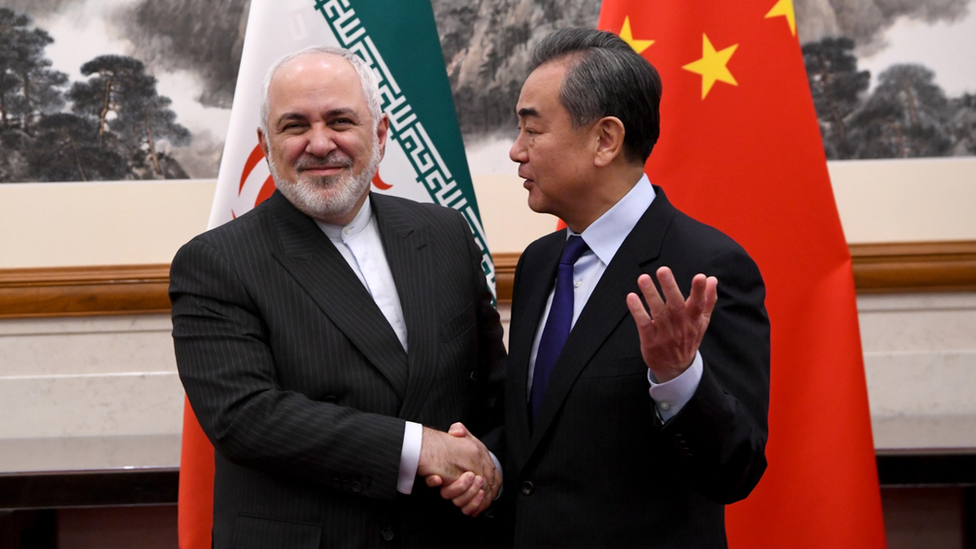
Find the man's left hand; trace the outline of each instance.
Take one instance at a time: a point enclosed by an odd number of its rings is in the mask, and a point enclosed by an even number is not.
[[[636,293],[627,294],[627,304],[637,326],[640,339],[642,357],[657,382],[663,383],[680,375],[692,364],[709,323],[711,314],[717,301],[717,278],[698,274],[693,278],[690,296],[685,300],[674,278],[672,271],[667,267],[660,267],[656,273],[664,298],[658,291],[649,275],[643,274],[638,279],[638,285],[648,306],[649,313]]]

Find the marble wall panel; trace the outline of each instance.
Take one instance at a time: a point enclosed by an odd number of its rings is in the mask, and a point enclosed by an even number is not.
[[[34,376],[148,372],[177,372],[171,336],[171,322],[168,315],[138,315],[134,316],[48,319],[20,319],[0,321],[0,379],[12,376]]]
[[[13,376],[0,379],[0,439],[20,438],[164,434],[181,432],[183,393],[177,374],[169,372],[134,372],[121,374],[98,374],[31,376]]]

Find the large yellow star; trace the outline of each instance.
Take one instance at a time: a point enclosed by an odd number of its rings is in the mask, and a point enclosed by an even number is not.
[[[705,98],[716,81],[720,81],[734,85],[738,85],[726,65],[737,48],[738,43],[717,52],[707,37],[703,33],[703,54],[701,59],[682,67],[683,69],[702,75],[702,99]]]
[[[633,38],[631,27],[629,21],[629,17],[625,17],[622,29],[619,33],[619,37],[627,43],[639,54],[641,53],[655,42],[652,40],[637,40]]]
[[[796,36],[796,25],[794,8],[792,0],[779,0],[765,16],[765,18],[770,18],[780,16],[786,17],[788,23],[792,34]]]

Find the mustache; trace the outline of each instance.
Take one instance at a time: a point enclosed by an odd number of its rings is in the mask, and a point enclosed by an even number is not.
[[[304,155],[297,160],[294,166],[297,171],[312,169],[331,167],[342,167],[347,168],[352,167],[354,163],[352,158],[338,151],[333,151],[324,157],[318,157],[311,155]]]

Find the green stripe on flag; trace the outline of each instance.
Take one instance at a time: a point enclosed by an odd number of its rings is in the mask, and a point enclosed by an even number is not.
[[[361,1],[345,0],[317,0],[314,7],[325,19],[342,46],[355,52],[379,70],[383,110],[389,115],[391,123],[391,139],[395,139],[404,151],[434,203],[457,209],[467,219],[482,254],[482,266],[494,294],[495,290],[495,271],[485,236],[470,175],[430,3],[426,1],[378,0]]]

